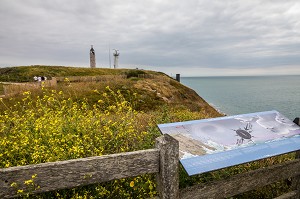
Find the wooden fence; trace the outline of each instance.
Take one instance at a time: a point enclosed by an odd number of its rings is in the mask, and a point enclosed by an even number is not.
[[[56,77],[57,82],[66,82],[64,81],[73,82],[98,82],[113,81],[118,80],[125,79],[128,77],[125,75],[100,75],[96,76],[72,76],[60,77]]]
[[[35,82],[17,83],[7,83],[3,84],[4,95],[7,96],[11,96],[27,91],[33,91],[41,89],[42,85],[44,87],[54,87],[58,84],[54,76],[51,80],[45,80],[41,82]]]
[[[178,170],[179,166],[178,158],[179,152],[179,146],[178,141],[168,135],[164,135],[156,139],[156,148],[147,150],[100,156],[70,160],[15,167],[0,169],[0,198],[10,198],[16,196],[16,187],[10,185],[14,183],[19,184],[18,189],[26,189],[25,181],[32,178],[32,174],[37,176],[34,180],[35,184],[41,187],[31,193],[38,193],[69,188],[108,181],[123,178],[136,176],[148,173],[157,173],[157,186],[160,199],[166,199],[191,198],[195,199],[200,198],[223,198],[232,196],[264,186],[285,179],[292,178],[293,191],[285,194],[276,199],[291,198],[300,198],[300,151],[297,152],[297,158],[294,160],[264,168],[262,168],[244,173],[235,175],[227,179],[220,180],[209,183],[196,185],[180,190],[179,189],[179,174]]]

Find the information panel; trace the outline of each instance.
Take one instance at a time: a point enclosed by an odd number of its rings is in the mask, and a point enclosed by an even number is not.
[[[175,123],[159,124],[158,127],[162,133],[170,135],[179,141],[179,154],[181,162],[189,176],[215,170],[248,162],[295,151],[300,149],[300,127],[278,112],[276,111],[262,112],[224,117]]]

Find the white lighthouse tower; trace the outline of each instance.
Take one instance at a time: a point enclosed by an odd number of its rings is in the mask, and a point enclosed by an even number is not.
[[[90,67],[92,68],[96,68],[96,65],[95,52],[93,48],[93,45],[91,45],[90,54]]]
[[[121,54],[117,51],[120,51],[116,49],[112,49],[116,52],[113,53],[114,57],[114,68],[117,68],[118,66],[118,62],[119,54]]]

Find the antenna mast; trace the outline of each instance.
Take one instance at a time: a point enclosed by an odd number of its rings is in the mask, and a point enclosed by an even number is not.
[[[110,42],[109,45],[109,65],[111,69],[111,60],[110,47]]]

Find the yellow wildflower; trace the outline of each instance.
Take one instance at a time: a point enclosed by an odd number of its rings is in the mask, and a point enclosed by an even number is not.
[[[18,193],[23,193],[25,191],[21,189],[16,192]]]
[[[134,187],[134,181],[131,181],[130,183],[130,187]]]
[[[31,180],[27,180],[23,183],[26,185],[29,185],[33,183],[33,182],[32,178]]]

